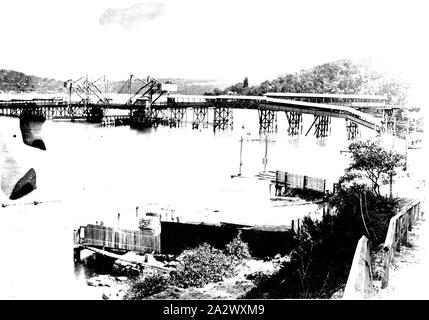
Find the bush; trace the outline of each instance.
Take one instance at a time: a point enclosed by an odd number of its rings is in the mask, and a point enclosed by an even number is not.
[[[168,287],[169,281],[168,277],[158,274],[147,276],[140,278],[132,283],[131,287],[124,298],[124,299],[129,300],[140,300],[144,298],[163,291]]]
[[[205,243],[196,248],[188,251],[182,254],[182,262],[176,271],[171,274],[172,284],[183,288],[187,288],[192,286],[201,287],[208,283],[221,281],[225,277],[234,276],[237,262],[233,255],[228,255],[219,250]]]
[[[337,215],[326,214],[321,221],[314,221],[307,217],[303,219],[301,230],[297,236],[298,245],[292,253],[290,262],[284,264],[278,273],[267,279],[263,279],[256,287],[244,297],[249,299],[262,298],[329,298],[344,285],[347,279],[358,240],[364,234],[372,241],[375,246],[383,241],[387,231],[389,219],[394,215],[398,201],[389,199],[378,195],[371,190],[352,187],[345,189],[340,189],[331,200],[331,205],[336,206]]]
[[[376,246],[383,242],[386,235],[390,218],[394,215],[399,203],[398,199],[392,199],[380,196],[371,190],[361,186],[354,185],[348,188],[340,188],[330,201],[332,206],[336,207],[338,212],[337,223],[343,230],[343,234],[350,238],[352,235],[359,238],[364,235]]]
[[[171,272],[169,276],[154,275],[141,278],[133,283],[125,298],[129,300],[136,299],[141,299],[165,290],[169,286],[176,286],[181,288],[196,287],[200,287],[212,282],[218,282],[228,277],[234,276],[237,272],[237,266],[242,263],[243,259],[247,259],[251,257],[248,244],[241,240],[241,232],[227,245],[225,251],[215,248],[209,244],[205,243],[193,249],[183,252],[177,259],[181,261],[176,270]]]
[[[240,262],[244,259],[250,259],[251,255],[250,250],[248,244],[241,239],[241,231],[240,229],[237,235],[231,242],[226,245],[226,250],[228,254],[234,257],[240,261]]]

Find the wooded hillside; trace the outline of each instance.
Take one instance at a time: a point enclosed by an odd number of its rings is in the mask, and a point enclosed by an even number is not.
[[[402,104],[406,103],[406,99],[408,87],[406,83],[400,79],[393,77],[364,61],[356,63],[349,60],[340,60],[319,65],[307,70],[283,75],[271,81],[267,80],[256,86],[248,86],[248,80],[246,77],[242,83],[238,83],[229,87],[224,90],[216,90],[216,93],[228,94],[251,95],[260,95],[269,92],[312,93],[345,94],[369,94],[386,95],[390,104]]]

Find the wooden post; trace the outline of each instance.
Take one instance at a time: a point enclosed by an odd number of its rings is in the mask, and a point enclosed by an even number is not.
[[[383,289],[387,287],[389,278],[390,257],[390,249],[385,248],[384,254],[383,273],[381,280],[381,289]]]
[[[398,219],[396,223],[395,229],[396,251],[399,252],[401,251],[401,229],[403,220],[402,217]]]
[[[136,217],[140,216],[139,215],[139,206],[136,206]]]
[[[407,243],[408,235],[408,228],[406,224],[404,227],[404,229],[405,231],[401,242],[402,244],[406,244]]]
[[[308,182],[308,177],[306,176],[304,176],[303,181],[303,190],[305,190],[307,186]]]
[[[417,219],[419,220],[422,216],[420,208],[420,201],[417,206]]]
[[[415,216],[414,212],[415,207],[414,206],[407,212],[409,212],[408,217],[409,215],[408,231],[412,231],[412,229],[414,221],[414,216]]]
[[[118,213],[117,218],[117,222],[119,227],[120,221],[120,213]]]
[[[74,248],[74,261],[80,263],[81,261],[81,248]]]
[[[294,233],[295,231],[294,220],[292,220],[291,227],[293,231]]]

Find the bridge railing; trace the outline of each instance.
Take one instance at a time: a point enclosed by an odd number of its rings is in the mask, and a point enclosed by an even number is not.
[[[293,174],[286,172],[280,171],[276,171],[276,180],[274,181],[276,188],[280,188],[284,187],[286,189],[290,188],[299,189],[304,189],[316,191],[324,193],[328,191],[334,191],[333,189],[331,190],[327,187],[327,182],[325,179],[313,177],[297,174]]]
[[[383,272],[381,278],[381,289],[387,288],[388,283],[390,266],[393,261],[395,252],[399,251],[402,242],[406,241],[408,231],[412,231],[412,227],[421,216],[421,201],[416,199],[406,204],[395,216],[391,218],[384,245],[383,267]],[[349,275],[344,292],[343,299],[362,299],[370,296],[373,289],[373,282],[371,266],[371,262],[370,241],[363,235],[357,245]]]
[[[344,292],[343,299],[362,299],[367,298],[371,295],[373,286],[372,279],[371,258],[370,241],[363,235],[358,242],[350,271]]]
[[[140,230],[130,230],[89,224],[85,227],[80,227],[84,230],[80,232],[79,245],[101,247],[120,250],[143,252],[150,252],[154,251],[159,254],[160,250],[160,234],[155,234],[150,231]]]
[[[399,252],[401,244],[407,240],[408,231],[412,231],[412,227],[421,216],[421,201],[416,199],[416,200],[410,202],[402,208],[400,212],[390,219],[388,230],[383,247],[384,254],[383,259],[383,270],[381,288],[385,288],[388,286],[390,266],[394,260],[395,252]]]

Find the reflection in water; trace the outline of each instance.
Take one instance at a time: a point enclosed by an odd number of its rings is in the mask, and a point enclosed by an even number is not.
[[[73,230],[81,225],[103,221],[105,225],[117,225],[117,214],[121,212],[121,225],[135,225],[135,209],[138,205],[141,211],[172,210],[184,221],[226,222],[242,224],[273,225],[289,226],[292,221],[315,210],[315,205],[305,205],[293,208],[275,206],[270,201],[269,182],[254,178],[263,168],[262,160],[265,150],[265,136],[258,133],[258,112],[247,110],[234,110],[234,130],[213,132],[211,128],[192,130],[191,125],[179,128],[162,127],[138,130],[127,127],[102,127],[95,124],[46,121],[43,126],[43,140],[48,150],[44,151],[27,146],[12,136],[19,133],[18,119],[0,117],[0,145],[7,145],[8,149],[0,148],[0,162],[11,154],[22,169],[34,168],[37,173],[37,189],[21,199],[12,202],[0,192],[0,202],[8,205],[0,210],[0,243],[3,255],[9,261],[0,265],[1,297],[43,298],[84,297],[87,289],[83,281],[94,272],[101,272],[91,266],[84,268],[80,265],[73,265]],[[327,179],[330,184],[338,180],[348,162],[348,157],[339,153],[348,146],[344,119],[332,119],[332,135],[324,140],[317,140],[311,131],[308,136],[288,137],[286,115],[278,114],[278,132],[269,137],[267,170],[280,170]],[[248,137],[243,144],[243,178],[230,178],[239,171],[240,139],[242,133]],[[312,124],[312,117],[303,115],[304,129]]]

